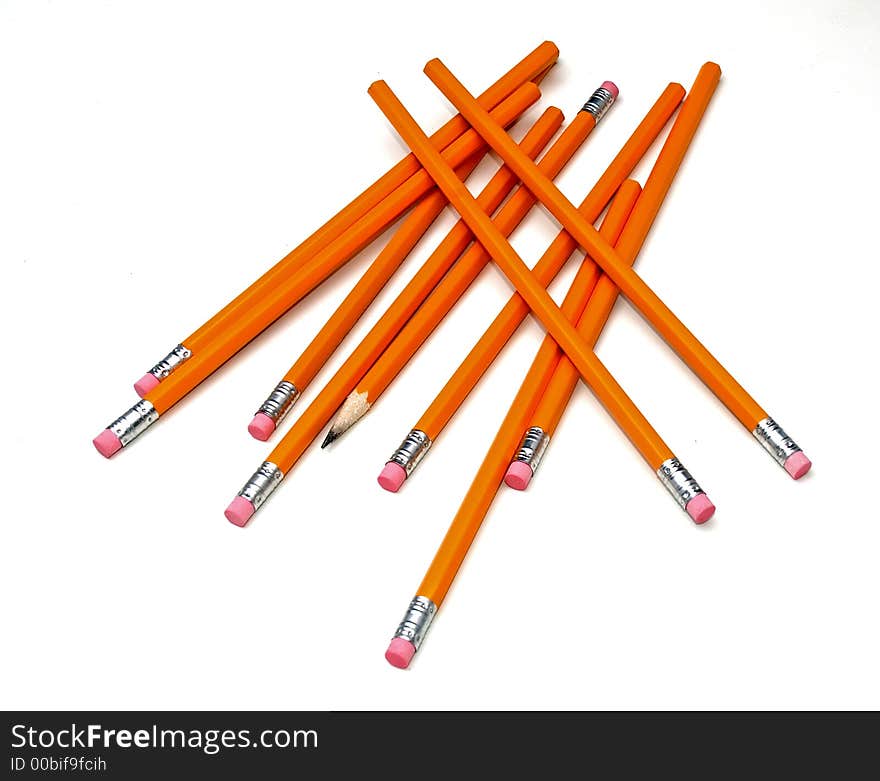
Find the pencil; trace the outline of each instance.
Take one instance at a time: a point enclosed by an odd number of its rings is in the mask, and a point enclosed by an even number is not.
[[[529,308],[518,294],[513,295],[406,437],[388,461],[379,476],[379,485],[395,493],[422,461],[427,452],[517,328],[529,313]],[[648,150],[679,105],[684,95],[684,87],[672,82],[663,92],[588,194],[578,209],[588,221],[595,221],[625,179]],[[532,270],[537,278],[546,288],[577,248],[576,242],[563,230],[557,236]]]
[[[249,433],[258,440],[266,442],[302,393],[419,241],[430,226],[446,207],[447,203],[442,193],[435,190],[415,206],[349,293],[309,344],[285,376],[261,405],[248,426]],[[464,181],[483,157],[477,154],[456,170]]]
[[[380,234],[420,197],[435,188],[433,182],[426,172],[421,169],[340,237],[326,247],[294,273],[277,279],[274,288],[264,290],[262,296],[250,299],[249,309],[237,319],[227,319],[224,330],[162,382],[146,393],[143,399],[114,421],[93,440],[96,449],[107,458],[133,442],[169,409],[304,296],[327,278]],[[532,83],[526,83],[494,111],[510,121],[538,99],[541,91]],[[485,146],[474,131],[469,131],[444,151],[452,165],[459,166]]]
[[[173,349],[135,384],[136,391],[143,396],[202,348],[203,344],[213,339],[213,332],[229,317],[235,317],[253,296],[261,295],[264,287],[273,284],[278,275],[285,275],[334,241],[421,168],[416,159],[411,153],[393,167],[226,306]],[[558,47],[546,40],[486,90],[479,98],[480,104],[488,109],[495,108],[526,82],[541,80],[558,58]],[[443,149],[471,130],[462,116],[456,115],[440,128],[431,138],[438,149]]]
[[[707,520],[704,510],[708,499],[703,491],[607,369],[584,341],[506,239],[480,209],[467,189],[431,145],[427,137],[384,81],[377,81],[372,84],[368,92],[459,213],[543,326],[576,366],[579,373],[650,466],[663,463],[664,469],[657,473],[664,485],[683,510],[698,524]],[[672,474],[666,474],[666,465],[671,465]],[[584,221],[578,212],[578,221]]]
[[[340,437],[368,412],[427,338],[461,298],[489,261],[489,256],[479,243],[475,243],[459,260],[367,373],[355,389],[347,398],[329,431],[325,445]],[[589,99],[570,124],[543,156],[539,164],[542,171],[552,178],[557,175],[580,147],[617,97],[617,87],[606,81]],[[535,200],[527,188],[519,187],[493,220],[503,234],[508,237],[533,207]]]
[[[471,242],[473,237],[464,220],[459,220],[341,366],[257,470],[244,485],[225,512],[227,520],[243,527],[276,488],[330,419],[350,392]],[[536,156],[562,124],[562,114],[557,108],[548,108],[520,143],[527,155]],[[494,212],[517,183],[517,179],[510,170],[502,165],[477,198],[481,208]]]
[[[542,349],[528,370],[526,377],[515,397],[441,544],[403,618],[396,630],[385,653],[386,660],[395,667],[406,668],[423,643],[426,634],[452,583],[497,493],[507,465],[517,446],[519,435],[532,413],[535,399],[545,387],[557,357],[555,350]],[[621,212],[627,213],[627,191],[638,193],[638,187],[623,184],[603,223],[602,232],[607,235]],[[590,263],[583,263],[581,268],[589,268]]]
[[[810,469],[811,463],[801,449],[746,391],[641,278],[599,235],[555,185],[532,164],[517,153],[504,130],[496,125],[476,103],[464,87],[438,58],[427,63],[425,73],[499,155],[520,177],[524,183],[562,224],[632,303],[688,365],[786,471],[793,479],[799,479]],[[693,89],[713,92],[722,72],[717,64],[708,62],[700,70]],[[441,162],[444,171],[449,168]]]
[[[647,179],[644,189],[617,242],[606,238],[626,264],[633,264],[652,226],[692,141],[714,91],[713,80],[698,79],[679,112]],[[557,355],[558,359],[547,386],[528,403],[535,412],[505,476],[506,485],[519,490],[526,489],[543,457],[577,383],[578,375],[566,357],[561,355],[552,342],[541,347]],[[578,331],[593,348],[617,299],[618,289],[607,275],[601,273],[578,324]]]
[[[553,339],[545,336],[526,375],[526,381],[531,385],[531,395],[525,403],[533,411],[550,391],[560,360],[566,360]],[[580,321],[601,277],[599,267],[586,255],[563,303],[562,310],[574,324]],[[616,245],[638,199],[641,189],[637,182],[627,179],[614,199],[599,232],[612,246]],[[531,438],[527,436],[521,444],[517,454],[533,450],[535,460],[539,460],[543,454],[542,447],[547,446],[544,440]],[[520,478],[520,472],[524,464],[517,460],[518,468],[512,471],[509,467],[504,481],[510,486]],[[706,519],[711,516],[713,508],[709,503],[701,510]]]
[[[497,491],[503,469],[496,447],[507,456],[513,448],[514,440],[508,427],[521,420],[525,420],[543,391],[559,357],[555,343],[544,340],[494,442],[445,538],[436,558],[392,639],[386,652],[386,659],[395,667],[406,668],[424,639],[425,634],[449,587]],[[612,242],[617,239],[639,195],[639,184],[628,179],[616,194],[599,232]],[[585,258],[560,308],[571,319],[576,319],[599,275],[594,264]]]

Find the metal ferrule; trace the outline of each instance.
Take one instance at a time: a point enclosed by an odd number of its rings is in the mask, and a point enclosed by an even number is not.
[[[410,432],[390,458],[387,463],[395,463],[403,467],[408,477],[423,458],[431,446],[431,441],[425,432],[415,429]]]
[[[536,426],[528,429],[523,438],[514,460],[527,463],[533,472],[537,469],[549,444],[550,436],[540,427]]]
[[[192,356],[192,352],[181,343],[173,349],[170,353],[153,367],[149,371],[156,379],[161,380],[165,379],[183,363]]]
[[[238,494],[251,502],[256,510],[260,507],[276,488],[283,478],[283,472],[274,464],[268,461],[263,463],[247,482]]]
[[[159,414],[153,405],[149,401],[142,399],[126,412],[107,427],[117,436],[124,447],[139,436],[159,418]]]
[[[581,110],[590,113],[598,124],[610,108],[615,101],[614,95],[607,89],[600,87],[595,91],[584,105]]]
[[[272,419],[277,425],[286,415],[300,396],[300,392],[293,383],[281,380],[270,395],[263,403],[256,413],[261,413]]]
[[[767,417],[759,422],[753,431],[753,435],[780,465],[784,466],[787,459],[793,454],[802,450],[771,417]]]
[[[410,642],[418,650],[437,611],[436,605],[429,599],[423,596],[415,596],[411,602],[404,617],[393,636],[395,638],[401,638]]]
[[[659,478],[668,491],[683,509],[696,495],[704,492],[693,477],[677,458],[670,458],[663,462],[657,472]]]

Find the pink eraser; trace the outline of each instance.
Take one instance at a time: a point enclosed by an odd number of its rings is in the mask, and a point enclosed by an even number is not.
[[[386,660],[393,666],[402,669],[406,669],[409,665],[416,651],[415,647],[411,642],[399,637],[395,637],[391,641],[385,655]]]
[[[513,461],[508,468],[503,481],[510,487],[521,491],[526,489],[533,475],[533,470],[527,463],[520,461]]]
[[[119,438],[109,429],[104,429],[98,436],[93,439],[93,444],[100,454],[106,458],[110,458],[123,447]]]
[[[713,515],[716,508],[706,494],[700,493],[687,502],[685,509],[695,523],[702,524],[709,520]]]
[[[252,503],[242,496],[236,496],[224,513],[226,518],[232,523],[240,527],[245,526],[249,519],[253,516],[255,509]]]
[[[134,388],[137,394],[142,398],[143,398],[159,384],[159,380],[151,373],[147,373],[134,384]]]
[[[404,468],[395,462],[386,463],[377,479],[380,486],[387,491],[396,493],[405,481],[407,476]]]
[[[797,480],[804,476],[811,468],[812,464],[810,460],[802,451],[798,451],[789,456],[784,463],[784,469],[793,479]]]
[[[605,89],[610,92],[616,101],[619,95],[619,90],[616,84],[610,81],[606,81],[602,83],[601,88]]]
[[[256,439],[260,441],[267,441],[276,428],[275,423],[266,413],[258,412],[254,417],[248,426],[248,432]]]

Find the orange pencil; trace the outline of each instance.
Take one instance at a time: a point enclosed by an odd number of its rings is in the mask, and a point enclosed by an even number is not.
[[[423,343],[460,299],[491,258],[479,243],[475,243],[453,267],[347,398],[331,427],[322,447],[340,437],[368,412]],[[590,98],[575,118],[543,156],[539,164],[542,171],[552,178],[558,174],[611,106],[617,95],[617,88],[607,81]],[[494,219],[495,224],[505,236],[509,236],[533,207],[535,200],[527,188],[519,187]]]
[[[386,464],[379,477],[380,486],[395,493],[423,459],[428,450],[529,312],[528,306],[518,294],[514,294],[473,348]],[[648,150],[685,96],[683,86],[673,83],[667,87],[586,197],[578,209],[591,223],[598,217],[622,182]],[[536,277],[546,288],[577,247],[577,243],[563,230],[557,236],[533,268]]]
[[[411,602],[386,651],[386,659],[395,667],[406,668],[423,641],[428,628],[443,600],[488,510],[500,484],[505,466],[516,445],[519,428],[534,408],[534,401],[541,394],[558,359],[555,342],[550,350],[544,343],[539,351],[503,422],[501,427],[441,545],[439,550],[415,597]],[[600,232],[613,241],[618,236],[639,194],[639,185],[629,179],[623,184],[612,202]],[[573,320],[588,297],[599,275],[594,264],[585,258],[561,308]]]
[[[437,152],[432,148],[428,139],[385,82],[379,81],[372,84],[368,92],[447,197],[544,327],[575,365],[579,373],[647,462],[656,469],[663,465],[657,474],[671,495],[696,523],[706,522],[715,508],[692,476],[673,455],[670,449],[568,320],[509,243],[475,202],[472,196]]]
[[[372,364],[380,355],[472,240],[472,235],[464,222],[460,219],[443,240],[318,395],[302,414],[265,461],[247,482],[226,510],[227,520],[242,527],[274,490],[326,424],[345,398]],[[527,155],[537,156],[562,123],[562,114],[557,108],[549,108],[520,143]],[[517,178],[503,165],[486,186],[478,199],[479,207],[493,212],[517,183]]]
[[[266,441],[308,385],[416,245],[433,222],[446,207],[447,203],[442,193],[434,190],[415,206],[370,266],[293,365],[284,378],[261,405],[248,426],[249,434],[261,441]],[[464,181],[483,157],[476,155],[455,171]]]
[[[608,240],[620,257],[629,265],[633,264],[649,232],[694,136],[714,91],[712,79],[698,79],[683,105],[653,166],[641,195],[618,241]],[[577,383],[578,375],[566,357],[560,353],[554,342],[545,340],[541,348],[556,356],[556,364],[548,383],[540,394],[534,393],[528,403],[535,411],[518,450],[504,477],[507,485],[518,490],[526,488],[541,461]],[[618,289],[607,275],[601,273],[578,323],[578,331],[593,348],[617,299]]]
[[[295,302],[307,294],[384,231],[407,208],[420,197],[434,188],[433,181],[424,171],[420,170],[342,235],[288,276],[278,278],[274,287],[264,290],[262,296],[251,299],[249,309],[238,318],[227,320],[224,330],[185,363],[180,365],[165,381],[151,389],[144,398],[112,423],[92,441],[97,450],[108,458],[132,442],[152,425],[160,416],[183,398],[209,375],[289,309]],[[540,93],[534,83],[526,83],[494,111],[509,121],[537,99]],[[469,131],[443,152],[452,165],[457,166],[485,147],[475,132]]]
[[[528,160],[519,155],[506,133],[477,104],[464,87],[437,58],[427,64],[425,71],[428,76],[529,188],[612,280],[621,291],[701,379],[786,471],[793,479],[799,479],[809,470],[811,463],[801,449],[757,403],[639,276],[599,235],[555,185]],[[694,90],[714,91],[721,74],[719,66],[711,62],[703,65],[694,84]],[[580,344],[586,345],[574,332]]]
[[[220,311],[172,350],[135,384],[138,394],[143,396],[214,337],[214,332],[228,317],[236,317],[252,297],[262,295],[262,290],[268,285],[274,285],[278,275],[286,275],[330,244],[421,168],[411,153],[369,187]],[[538,82],[556,62],[559,52],[554,43],[547,41],[539,46],[485,91],[479,98],[480,104],[487,109],[493,109],[524,84],[530,81]],[[470,130],[464,119],[457,115],[450,120],[432,136],[432,141],[438,149],[443,149]]]

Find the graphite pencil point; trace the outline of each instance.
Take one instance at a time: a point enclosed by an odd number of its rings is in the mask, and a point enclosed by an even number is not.
[[[366,391],[360,393],[353,391],[346,399],[331,426],[323,447],[341,436],[364,416],[369,410],[371,406],[367,399],[368,395]]]
[[[341,434],[334,433],[332,429],[327,434],[321,445],[321,448],[324,449],[338,438]]]

